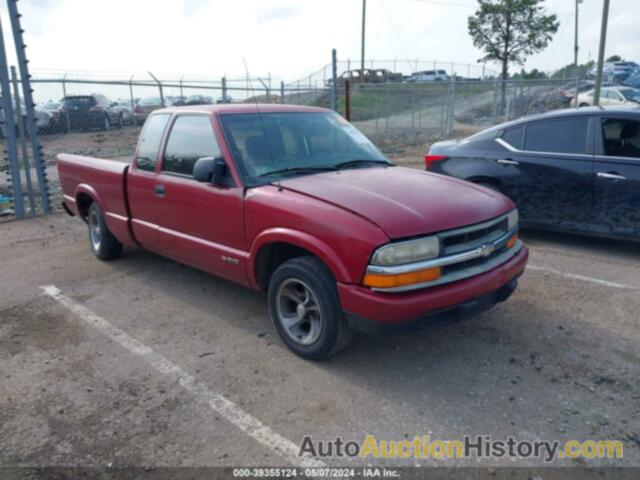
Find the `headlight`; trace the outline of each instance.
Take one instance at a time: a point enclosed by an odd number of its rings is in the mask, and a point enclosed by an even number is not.
[[[507,217],[508,221],[508,229],[509,231],[513,229],[518,226],[519,220],[519,216],[518,211],[519,210],[515,209],[509,213]]]
[[[440,253],[440,243],[438,237],[427,237],[414,240],[389,244],[378,249],[374,254],[371,263],[375,265],[383,266],[398,265],[426,260],[438,257]]]

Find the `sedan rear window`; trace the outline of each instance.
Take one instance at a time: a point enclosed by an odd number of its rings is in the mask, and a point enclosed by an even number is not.
[[[528,125],[526,129],[525,142],[525,150],[530,151],[553,153],[578,154],[586,154],[588,119],[587,117],[578,117],[562,119],[536,122]]]

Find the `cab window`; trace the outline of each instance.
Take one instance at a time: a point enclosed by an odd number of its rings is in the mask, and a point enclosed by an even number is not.
[[[138,148],[136,163],[138,169],[148,171],[154,171],[157,161],[163,134],[170,117],[170,114],[159,114],[150,116],[146,122],[140,137]]]
[[[192,176],[194,166],[197,160],[204,157],[217,157],[222,154],[214,135],[210,117],[203,115],[183,115],[177,117],[171,129],[163,157],[162,171],[184,175]]]

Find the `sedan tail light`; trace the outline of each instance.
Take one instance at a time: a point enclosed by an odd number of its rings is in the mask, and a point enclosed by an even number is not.
[[[448,156],[440,155],[431,155],[429,154],[425,156],[425,164],[426,170],[431,170],[434,162],[445,160]]]

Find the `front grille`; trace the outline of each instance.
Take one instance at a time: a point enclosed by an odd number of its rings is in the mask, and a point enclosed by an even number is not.
[[[441,243],[441,256],[447,256],[474,249],[480,247],[485,244],[490,243],[505,235],[508,231],[508,219],[503,216],[492,220],[478,224],[450,231],[444,232],[438,235]]]

